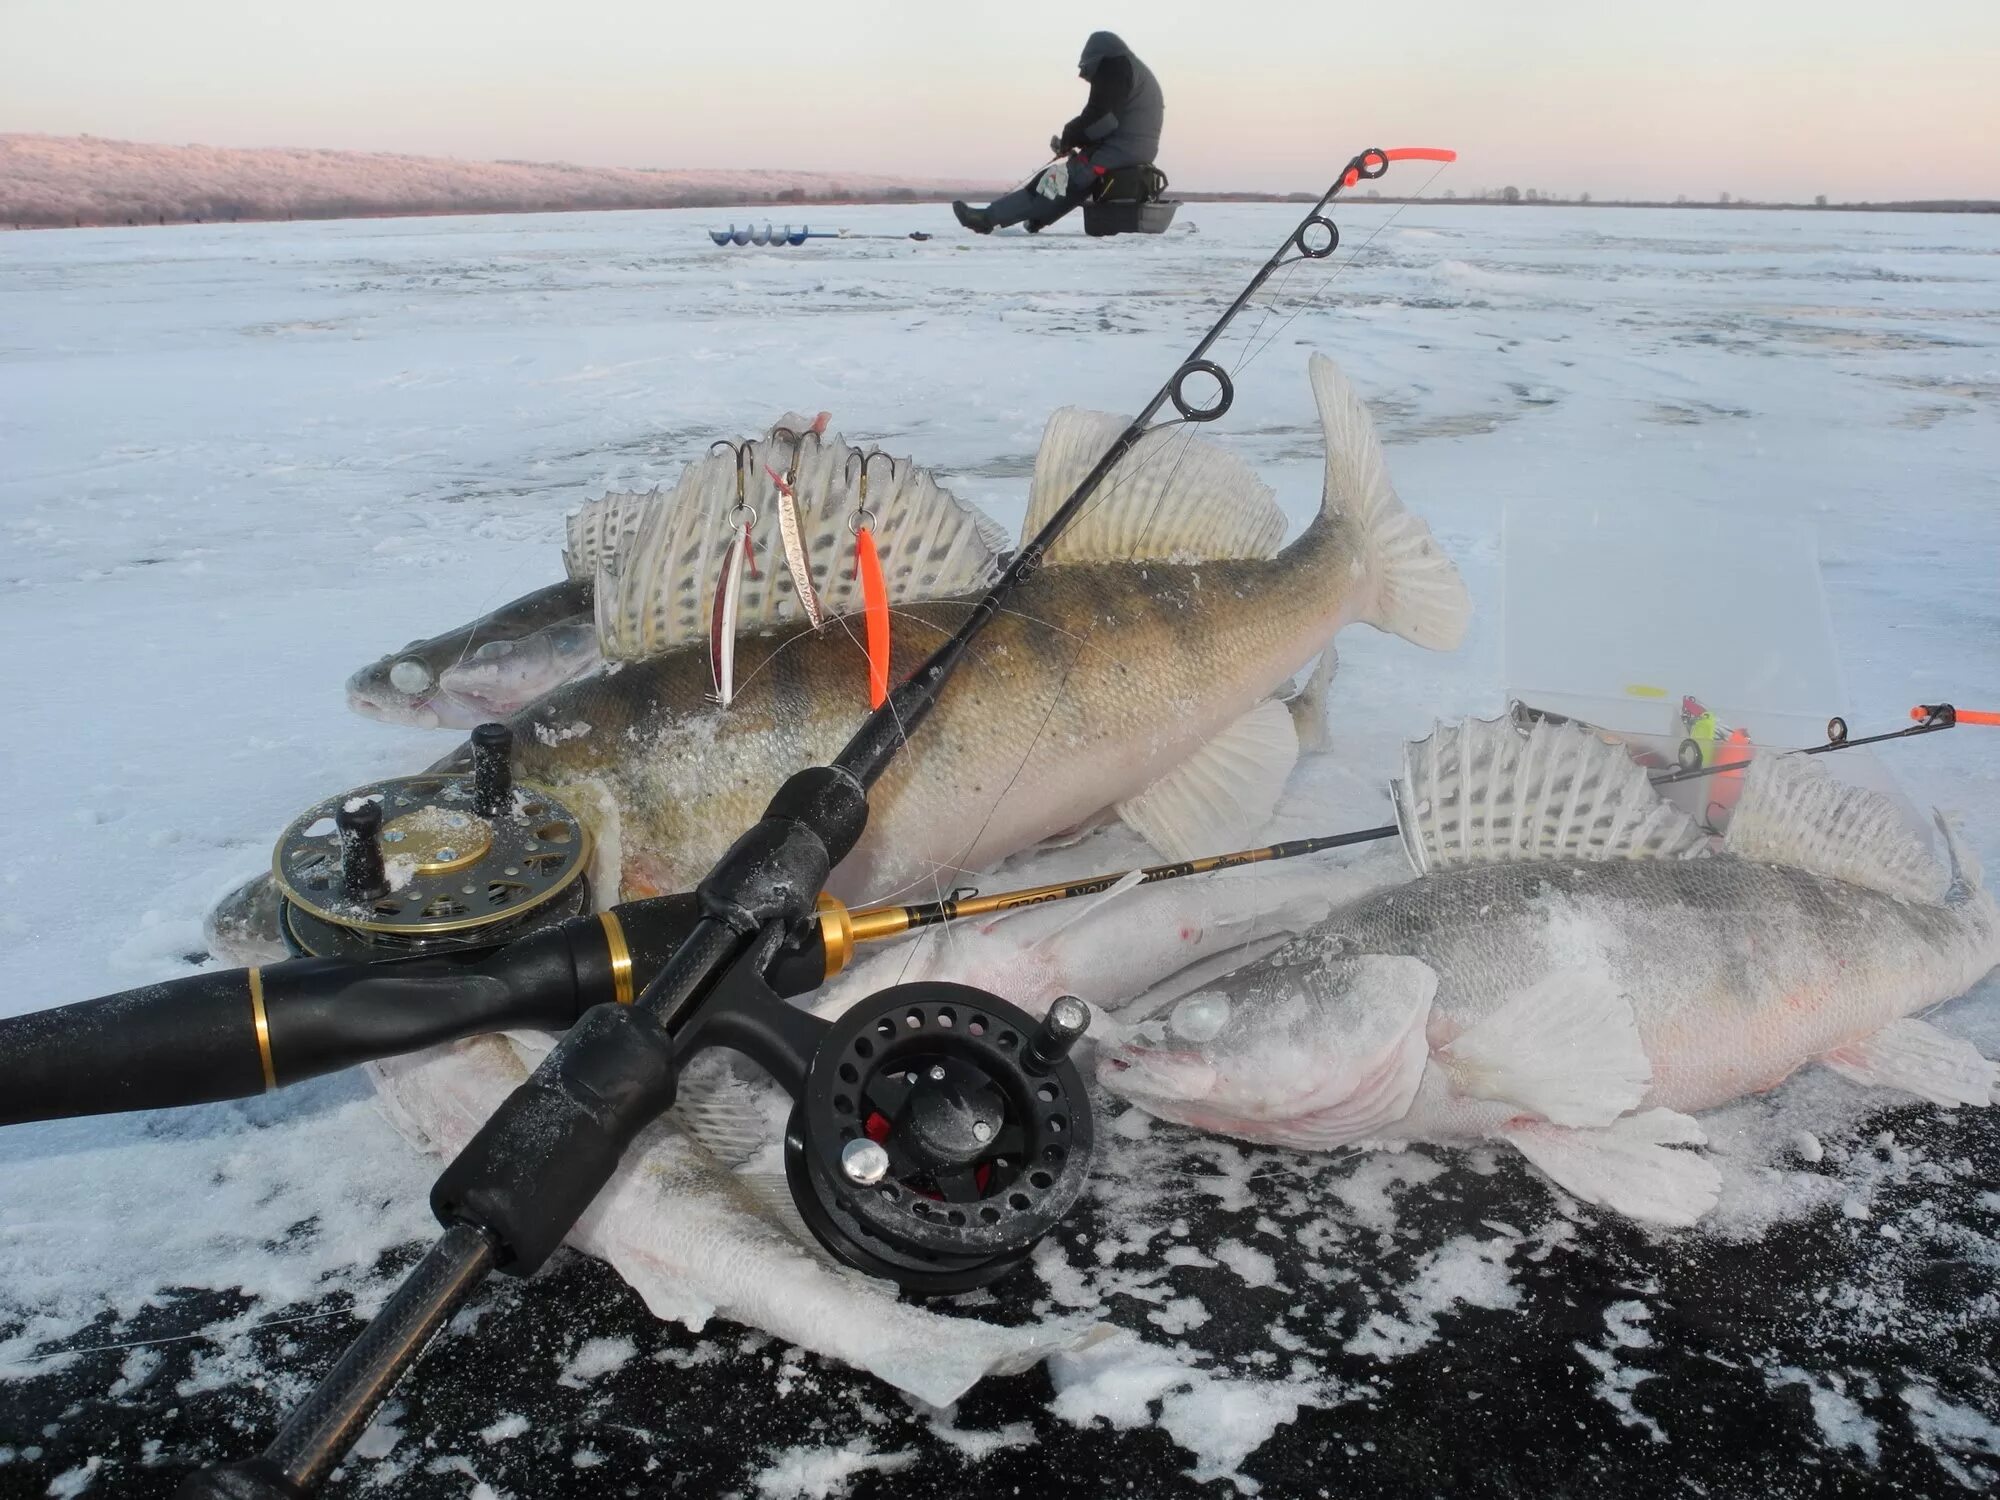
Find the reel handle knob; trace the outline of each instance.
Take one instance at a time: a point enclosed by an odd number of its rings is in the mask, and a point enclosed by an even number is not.
[[[386,894],[388,886],[380,842],[382,806],[370,797],[343,803],[335,815],[341,846],[342,890],[347,900],[359,902],[371,900]]]
[[[507,806],[512,792],[513,778],[511,763],[512,732],[505,723],[490,722],[476,726],[471,732],[474,810],[482,817],[497,817]]]
[[[1087,1031],[1091,1018],[1089,1006],[1078,997],[1066,995],[1057,998],[1051,1005],[1040,1027],[1029,1043],[1025,1060],[1029,1068],[1043,1073],[1066,1057],[1073,1046]]]

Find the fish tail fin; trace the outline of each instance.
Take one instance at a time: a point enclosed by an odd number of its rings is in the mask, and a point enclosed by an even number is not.
[[[1366,403],[1331,359],[1315,354],[1310,365],[1310,379],[1322,422],[1326,451],[1326,472],[1321,515],[1341,514],[1357,529],[1360,564],[1368,576],[1362,619],[1427,649],[1452,650],[1462,641],[1471,613],[1470,597],[1454,565],[1442,552],[1423,521],[1405,509],[1388,476],[1382,448]]]

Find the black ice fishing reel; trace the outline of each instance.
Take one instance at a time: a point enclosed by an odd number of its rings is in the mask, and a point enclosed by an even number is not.
[[[590,911],[589,869],[592,847],[588,829],[553,791],[514,780],[510,760],[512,734],[504,724],[488,723],[472,731],[469,767],[379,780],[317,803],[293,820],[276,841],[272,863],[280,932],[289,949],[300,956],[374,959],[397,954],[437,953],[498,941]]]
[[[1016,1266],[1073,1207],[1084,1186],[1092,1141],[1091,1112],[1082,1079],[1066,1054],[1088,1026],[1089,1010],[1076,997],[1059,997],[1041,1022],[981,989],[951,983],[925,982],[892,987],[846,1012],[822,1037],[786,1130],[785,1163],[793,1198],[816,1238],[840,1260],[916,1291],[947,1294],[984,1285]]]

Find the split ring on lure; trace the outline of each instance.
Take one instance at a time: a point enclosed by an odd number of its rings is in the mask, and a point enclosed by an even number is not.
[[[784,428],[773,429],[773,439],[782,436],[792,438],[795,454],[786,475],[782,477],[766,463],[765,469],[777,490],[777,510],[785,560],[805,615],[815,630],[824,624],[826,615],[812,580],[799,519],[795,487],[802,458],[803,438]],[[814,430],[806,434],[818,442],[820,433]]]
[[[875,517],[868,505],[868,466],[878,457],[890,462],[893,477],[894,458],[879,452],[864,455],[854,449],[847,463],[850,468],[857,457],[861,462],[856,505],[847,522],[856,543],[856,575],[861,585],[865,615],[865,635],[869,669],[870,709],[880,708],[887,697],[890,656],[890,621],[886,588],[873,532]]]

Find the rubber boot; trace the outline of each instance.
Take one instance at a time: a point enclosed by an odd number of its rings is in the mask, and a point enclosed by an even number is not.
[[[993,227],[984,210],[973,208],[961,201],[953,201],[952,208],[955,216],[961,225],[982,235],[991,233]]]

